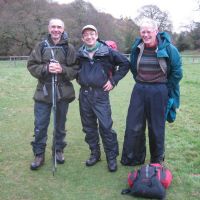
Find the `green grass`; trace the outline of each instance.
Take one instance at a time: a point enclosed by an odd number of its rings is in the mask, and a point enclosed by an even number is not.
[[[118,200],[133,199],[133,197],[120,195],[121,190],[127,187],[127,173],[137,168],[131,167],[124,167],[119,162],[121,154],[125,126],[125,122],[130,96],[134,83],[129,73],[111,93],[111,100],[114,128],[117,131],[120,148],[120,155],[118,161],[118,171],[115,173],[108,173],[105,156],[102,148],[102,161],[93,167],[85,167],[84,162],[89,154],[88,147],[84,140],[79,114],[78,102],[77,98],[70,106],[68,116],[67,126],[68,133],[67,138],[68,146],[66,147],[65,154],[66,161],[64,165],[59,165],[56,173],[53,178],[51,168],[51,152],[52,130],[52,122],[49,128],[49,135],[46,153],[46,161],[44,166],[38,171],[31,171],[29,167],[33,157],[30,143],[33,133],[33,102],[32,98],[36,85],[36,81],[28,72],[25,66],[26,62],[17,62],[15,66],[12,62],[0,62],[0,165],[0,199],[5,200],[60,200],[64,199],[71,200]],[[167,200],[194,200],[199,199],[200,193],[200,119],[200,94],[199,90],[200,80],[200,64],[184,65],[184,77],[181,83],[181,106],[177,114],[177,119],[175,123],[171,124],[167,124],[166,133],[166,166],[171,169],[174,177],[171,187],[167,191]],[[75,81],[76,95],[78,96],[78,86]],[[149,153],[147,157],[147,163],[149,160]]]

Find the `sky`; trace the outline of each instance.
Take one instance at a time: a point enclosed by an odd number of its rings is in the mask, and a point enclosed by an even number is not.
[[[139,14],[138,11],[142,6],[147,5],[156,5],[162,11],[167,11],[169,14],[170,19],[172,22],[174,27],[173,31],[175,32],[179,32],[183,30],[182,26],[187,25],[191,23],[191,21],[196,21],[200,22],[200,11],[194,11],[198,9],[197,5],[197,1],[199,0],[170,0],[166,1],[158,0],[85,0],[86,2],[90,2],[98,11],[103,12],[109,13],[115,17],[120,18],[121,16],[126,17],[130,17],[133,19]],[[64,3],[69,3],[73,1],[74,0],[54,0],[55,2]]]

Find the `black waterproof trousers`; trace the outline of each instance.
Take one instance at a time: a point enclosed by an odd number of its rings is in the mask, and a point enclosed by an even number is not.
[[[117,136],[116,131],[112,130],[112,126],[113,122],[111,116],[111,108],[109,98],[109,93],[104,91],[102,88],[90,88],[92,87],[84,88],[82,87],[80,90],[79,101],[81,121],[82,121],[83,131],[84,132],[86,133],[85,138],[86,144],[87,142],[91,151],[99,151],[100,149],[100,143],[99,132],[102,139],[102,141],[107,160],[111,160],[116,158],[119,153],[118,146]]]
[[[133,90],[128,111],[124,141],[122,153],[121,163],[124,165],[136,165],[145,163],[146,151],[146,136],[145,138],[146,123],[148,126],[149,148],[150,150],[151,162],[161,162],[164,158],[164,151],[165,129],[165,112],[168,99],[168,90],[166,84],[152,83],[153,84],[145,83],[136,83]]]
[[[35,101],[34,110],[35,119],[34,126],[35,124],[34,133],[34,141],[31,142],[34,154],[40,154],[45,152],[46,145],[47,139],[47,132],[50,120],[51,113],[52,109],[52,104]],[[69,103],[68,104],[65,100],[61,100],[63,101],[57,102],[56,109],[56,132],[55,136],[56,142],[56,149],[62,151],[66,145],[66,142],[64,141],[66,134],[65,126]]]

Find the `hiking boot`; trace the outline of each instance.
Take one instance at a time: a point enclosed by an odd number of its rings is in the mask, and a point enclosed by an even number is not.
[[[30,169],[32,170],[36,170],[44,164],[44,160],[45,160],[44,154],[38,154],[40,155],[36,155],[34,160],[31,164]]]
[[[87,162],[86,163],[85,162],[86,166],[91,166],[95,165],[99,160],[100,162],[100,151],[92,151],[89,159],[85,161]]]
[[[107,161],[108,165],[108,169],[110,172],[114,172],[117,171],[117,160],[115,159],[111,159],[113,160],[109,160]]]
[[[56,160],[58,164],[64,164],[65,161],[63,151],[56,151]]]

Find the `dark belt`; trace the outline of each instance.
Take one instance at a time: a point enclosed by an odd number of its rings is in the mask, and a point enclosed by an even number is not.
[[[94,90],[103,90],[103,88],[102,87],[98,87],[86,86],[81,86],[81,90],[93,91]]]

